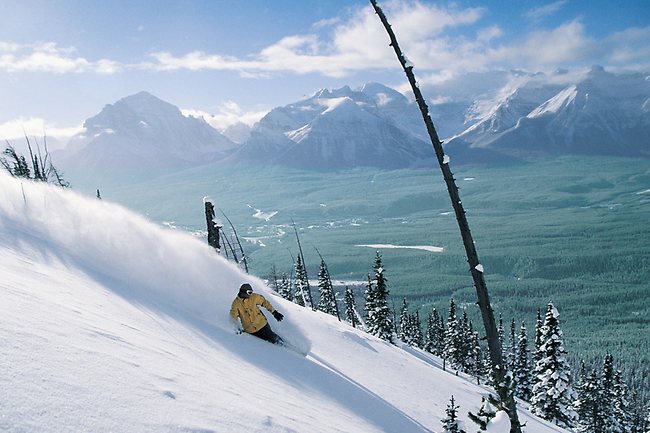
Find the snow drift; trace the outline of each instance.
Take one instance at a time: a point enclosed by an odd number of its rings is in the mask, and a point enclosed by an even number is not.
[[[466,418],[467,411],[476,411],[488,389],[473,384],[471,379],[441,371],[440,360],[418,350],[397,348],[325,315],[296,306],[271,294],[260,280],[245,274],[218,256],[203,242],[191,235],[158,226],[120,206],[47,185],[16,180],[0,172],[0,386],[0,431],[25,433],[48,432],[401,432],[441,431],[444,410],[452,393],[460,407],[460,419],[468,432],[478,430]],[[283,335],[312,348],[307,358],[247,335],[235,335],[226,315],[238,285],[249,281],[285,315],[285,322],[270,324]],[[522,409],[521,417],[529,433],[560,431]]]

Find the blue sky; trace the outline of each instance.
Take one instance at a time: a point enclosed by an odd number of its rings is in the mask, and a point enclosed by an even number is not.
[[[13,139],[24,131],[35,135],[66,136],[79,129],[84,120],[122,97],[145,90],[186,110],[210,114],[214,124],[225,125],[239,118],[250,123],[272,107],[291,103],[324,87],[333,88],[347,84],[356,87],[373,80],[398,88],[406,82],[383,29],[367,1],[268,0],[123,0],[103,1],[81,0],[0,0],[0,138]],[[650,5],[647,1],[561,0],[541,1],[531,0],[453,1],[379,0],[412,63],[422,89],[464,72],[517,68],[533,72],[601,65],[610,70],[650,70]]]

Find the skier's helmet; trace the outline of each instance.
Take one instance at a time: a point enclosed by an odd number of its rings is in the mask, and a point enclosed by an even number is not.
[[[238,296],[242,297],[246,297],[251,295],[253,291],[252,287],[249,283],[245,283],[240,286]]]

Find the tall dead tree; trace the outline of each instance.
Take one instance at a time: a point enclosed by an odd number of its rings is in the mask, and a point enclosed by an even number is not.
[[[315,308],[310,287],[309,282],[306,271],[306,265],[298,233],[295,223],[292,218],[292,223],[297,241],[299,249],[299,253],[303,266],[305,270],[306,285],[307,293],[307,299],[313,311]]]
[[[205,211],[207,230],[207,236],[208,244],[212,247],[219,253],[221,249],[220,242],[220,232],[221,226],[215,220],[215,214],[214,207],[212,202],[205,200]]]
[[[222,210],[223,217],[224,216],[229,224],[238,247],[241,254],[241,262],[237,257],[233,247],[232,251],[235,261],[239,264],[243,264],[245,272],[249,273],[247,262],[247,258],[244,252],[240,239],[234,226],[232,222]]]
[[[428,107],[418,86],[413,71],[413,66],[400,49],[397,39],[385,15],[375,0],[370,0],[375,12],[379,17],[389,36],[390,42],[408,79],[421,113],[442,172],[457,220],[477,294],[478,301],[487,337],[490,357],[493,369],[494,385],[503,405],[509,416],[511,425],[511,433],[521,433],[521,427],[518,417],[515,401],[508,383],[496,326],[483,273],[483,268],[480,263],[455,181],[449,165],[449,157],[444,154],[444,150],[429,113]]]

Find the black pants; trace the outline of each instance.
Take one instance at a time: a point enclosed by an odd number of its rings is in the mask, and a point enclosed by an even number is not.
[[[277,334],[273,332],[268,322],[265,326],[256,332],[250,334],[257,337],[270,342],[274,344],[279,344],[283,342],[283,341]]]

